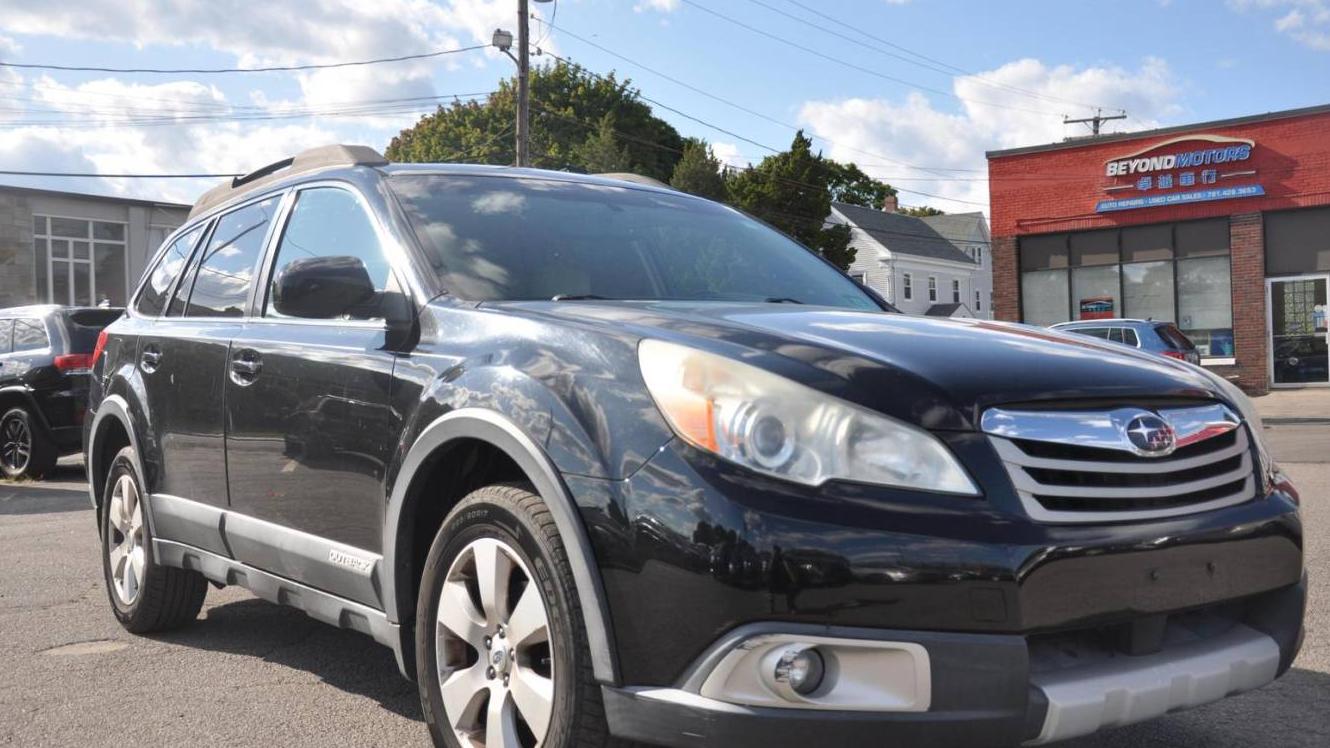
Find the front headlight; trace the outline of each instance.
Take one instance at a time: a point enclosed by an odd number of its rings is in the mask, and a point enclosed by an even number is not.
[[[977,488],[948,448],[928,432],[835,398],[766,371],[720,356],[658,340],[643,340],[638,350],[642,375],[655,402],[675,432],[691,445],[760,473],[813,486],[835,479],[977,496]]]

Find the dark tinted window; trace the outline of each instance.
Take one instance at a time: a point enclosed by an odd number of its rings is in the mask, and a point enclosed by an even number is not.
[[[1122,328],[1119,327],[1109,328],[1109,334],[1108,339],[1113,342],[1123,343],[1124,341]]]
[[[146,316],[158,316],[166,307],[166,297],[171,285],[180,274],[190,253],[202,230],[200,226],[180,236],[168,247],[148,278],[135,305],[136,312]]]
[[[682,299],[752,301],[792,299],[811,304],[874,310],[882,309],[861,288],[796,243],[768,227],[720,205],[677,194],[599,184],[530,179],[428,175],[396,175],[391,181],[444,287],[461,298],[474,300],[547,299],[557,296],[594,296],[623,299]]]
[[[1134,329],[1130,328],[1123,328],[1122,330],[1123,342],[1128,345],[1139,347],[1139,339]]]
[[[1108,339],[1109,333],[1108,328],[1096,327],[1098,328],[1072,328],[1068,331],[1078,334],[1104,339]]]
[[[44,321],[40,319],[15,319],[13,334],[13,352],[44,349],[50,346]]]
[[[68,312],[65,316],[65,326],[70,339],[69,353],[91,353],[94,348],[99,332],[121,316],[123,312],[118,309],[87,309]]]
[[[295,260],[342,256],[352,256],[362,261],[377,291],[382,292],[388,289],[390,270],[371,220],[354,195],[340,188],[315,188],[300,192],[279,244],[271,284],[275,284],[283,271]],[[269,304],[265,309],[265,316],[283,316]],[[273,289],[270,285],[268,299],[273,298]]]
[[[1172,348],[1179,350],[1190,350],[1194,348],[1194,345],[1179,329],[1172,325],[1162,325],[1155,328],[1162,340]]]
[[[244,315],[256,263],[262,250],[268,226],[279,202],[278,195],[221,216],[207,243],[190,294],[186,316],[209,317],[236,317]]]
[[[12,337],[13,319],[0,319],[0,354],[8,353],[12,351]],[[0,374],[5,374],[1,370]]]
[[[1270,213],[1264,215],[1266,274],[1271,275],[1307,273],[1330,270],[1330,208],[1316,208]]]
[[[1023,237],[1019,241],[1020,261],[1022,270],[1035,270],[1067,267],[1069,262],[1068,235],[1064,234]]]

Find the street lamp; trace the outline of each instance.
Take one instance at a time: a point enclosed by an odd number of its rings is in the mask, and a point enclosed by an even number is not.
[[[529,109],[529,87],[528,83],[529,63],[529,19],[528,0],[518,0],[518,52],[515,58],[509,50],[513,45],[513,33],[497,28],[492,37],[492,45],[509,56],[518,65],[518,84],[516,126],[516,165],[520,167],[529,165],[529,135],[528,131]],[[551,0],[533,0],[539,3],[551,2]]]

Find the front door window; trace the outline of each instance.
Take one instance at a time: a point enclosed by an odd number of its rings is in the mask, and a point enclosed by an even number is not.
[[[1273,384],[1280,385],[1330,383],[1330,346],[1327,342],[1327,287],[1330,283],[1330,276],[1308,276],[1306,277],[1267,280],[1268,304],[1271,317],[1271,348]]]

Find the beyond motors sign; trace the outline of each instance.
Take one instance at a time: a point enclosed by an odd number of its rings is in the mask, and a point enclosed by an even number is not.
[[[1204,134],[1182,136],[1158,143],[1140,151],[1106,161],[1105,175],[1114,181],[1103,189],[1107,192],[1128,194],[1098,202],[1095,212],[1106,212],[1220,200],[1264,195],[1263,187],[1250,181],[1257,173],[1247,165],[1256,144],[1251,140]]]

